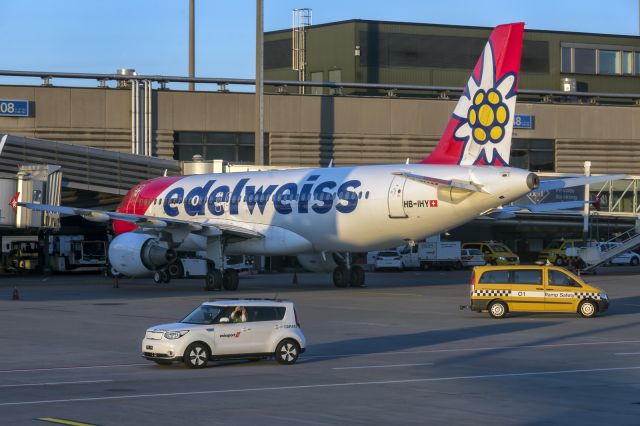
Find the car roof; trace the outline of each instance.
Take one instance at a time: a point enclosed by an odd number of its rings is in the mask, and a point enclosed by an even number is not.
[[[277,299],[257,299],[245,298],[243,299],[223,299],[211,300],[203,303],[202,305],[215,306],[224,306],[226,307],[242,305],[241,306],[247,305],[252,306],[282,306],[286,304],[291,304],[293,303],[287,300]]]

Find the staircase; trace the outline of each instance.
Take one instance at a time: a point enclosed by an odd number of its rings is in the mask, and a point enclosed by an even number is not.
[[[599,266],[606,263],[613,258],[628,251],[640,245],[640,229],[637,225],[627,231],[603,243],[598,243],[589,247],[585,247],[580,249],[578,253],[587,266],[582,270],[586,272],[594,269]]]

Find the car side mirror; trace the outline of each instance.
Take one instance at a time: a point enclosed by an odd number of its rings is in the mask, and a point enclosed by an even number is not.
[[[219,323],[229,323],[230,321],[228,317],[222,317],[219,319]]]

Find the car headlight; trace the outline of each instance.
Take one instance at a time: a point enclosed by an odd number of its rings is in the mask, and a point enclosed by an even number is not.
[[[499,260],[504,261],[507,259],[503,256],[499,256],[498,259]]]
[[[167,339],[171,339],[171,340],[180,338],[185,335],[190,331],[188,330],[181,330],[177,331],[166,331],[163,336]]]

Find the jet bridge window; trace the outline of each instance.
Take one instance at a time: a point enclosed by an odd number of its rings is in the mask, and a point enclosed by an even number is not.
[[[520,139],[514,138],[512,144],[510,163],[511,166],[537,172],[551,172],[555,171],[555,165],[554,160],[555,156],[554,149],[554,141],[547,139]]]
[[[255,163],[255,134],[247,132],[201,132],[179,131],[174,133],[174,159],[182,161],[192,161],[195,155],[200,155],[203,160],[208,160],[219,159],[235,163]],[[265,133],[263,137],[264,145],[265,164],[269,164],[269,134]]]

